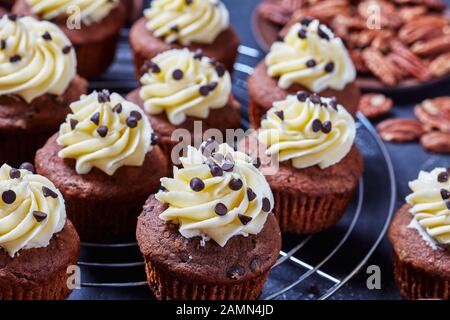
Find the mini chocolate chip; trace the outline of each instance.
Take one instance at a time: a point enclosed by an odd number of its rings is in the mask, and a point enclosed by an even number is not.
[[[241,189],[243,185],[243,184],[242,180],[234,178],[230,180],[229,185],[230,189],[234,191],[237,191]]]
[[[129,128],[136,128],[138,124],[138,120],[134,117],[133,116],[129,116],[126,120],[126,123]]]
[[[130,116],[135,117],[138,121],[142,119],[142,114],[138,111],[134,110],[130,112]]]
[[[448,172],[444,171],[445,172],[441,172],[437,177],[437,181],[441,183],[444,183],[448,181],[449,177],[449,176]]]
[[[92,121],[95,125],[99,125],[100,119],[100,114],[101,113],[97,112],[95,113],[91,116],[90,121]]]
[[[56,193],[52,190],[45,186],[43,186],[42,189],[44,197],[50,197],[55,199],[58,198],[58,194]]]
[[[304,29],[300,29],[297,34],[299,38],[304,39],[308,38],[307,37],[307,31]]]
[[[310,59],[306,62],[306,66],[309,68],[312,68],[316,66],[316,61],[314,59]]]
[[[309,98],[309,94],[308,93],[304,91],[301,91],[297,93],[297,98],[300,102],[304,102]]]
[[[193,0],[185,0],[186,5],[188,5],[188,6],[192,4]]]
[[[250,270],[253,272],[259,273],[263,271],[263,263],[262,259],[257,256],[253,257],[255,258],[252,258],[249,264]]]
[[[79,122],[75,119],[70,119],[69,121],[71,130],[74,130],[76,127],[78,123]]]
[[[276,116],[282,120],[284,120],[284,114],[283,110],[279,110],[281,111],[275,111],[274,113]]]
[[[245,272],[244,268],[243,267],[239,265],[234,265],[236,266],[233,266],[228,269],[226,274],[227,278],[234,280],[238,280],[242,278],[244,276]]]
[[[312,128],[313,132],[319,132],[322,128],[322,122],[318,119],[314,119],[312,123]]]
[[[45,31],[42,36],[43,39],[47,41],[51,41],[52,39],[52,38],[49,32],[47,31]]]
[[[210,91],[209,86],[207,85],[202,85],[204,86],[200,86],[199,91],[200,95],[203,96],[208,96]]]
[[[221,167],[218,165],[214,163],[214,164],[209,165],[210,171],[212,176],[214,177],[221,176],[223,175],[223,171]]]
[[[310,96],[311,103],[312,101],[315,104],[319,104],[321,101],[320,95],[319,97],[315,92],[314,94]]]
[[[28,162],[25,162],[21,164],[19,168],[20,169],[26,170],[32,173],[36,172],[35,171],[35,169],[33,165],[34,164],[32,164]]]
[[[254,167],[259,168],[260,168],[261,165],[261,161],[260,157],[256,157],[253,161],[252,163]]]
[[[450,200],[447,200],[446,202],[445,200],[446,206],[450,211]]]
[[[440,192],[442,199],[445,200],[450,199],[450,191],[445,189],[441,189]]]
[[[108,127],[106,126],[102,126],[98,127],[96,131],[97,131],[97,132],[100,136],[101,137],[106,137],[106,136],[108,132]]]
[[[160,137],[158,133],[154,132],[152,132],[151,137],[151,144],[152,146],[158,144],[160,141]]]
[[[318,29],[318,34],[320,38],[321,36],[321,38],[326,40],[330,40],[329,36],[322,28],[322,26],[319,26]]]
[[[22,59],[20,55],[16,54],[12,56],[11,56],[9,60],[12,63],[18,62]]]
[[[110,101],[110,92],[107,90],[105,89],[98,93],[98,102],[101,103],[105,103]]]
[[[247,216],[240,214],[238,214],[238,217],[240,221],[243,225],[247,225],[252,219],[252,217]]]
[[[253,201],[256,197],[257,196],[251,188],[247,188],[247,196],[249,201]]]
[[[328,73],[330,73],[334,70],[335,64],[334,66],[334,62],[328,62],[325,66],[324,70]]]
[[[233,171],[234,167],[234,163],[232,162],[227,161],[222,164],[222,170],[228,172],[229,172]]]
[[[332,97],[331,98],[331,99],[329,103],[329,106],[336,110],[337,110],[337,100],[335,96],[334,96]]]
[[[321,129],[323,133],[328,134],[330,131],[331,133],[332,127],[332,123],[329,121],[325,121],[324,123],[323,121],[322,127]]]
[[[226,71],[225,67],[221,64],[220,63],[215,66],[215,68],[216,72],[219,77],[223,77]]]
[[[6,48],[6,41],[7,40],[4,39],[0,40],[0,48],[1,50],[5,50]]]
[[[190,186],[193,191],[198,192],[202,191],[205,187],[205,185],[203,181],[199,178],[197,177],[193,177],[190,182]]]
[[[155,63],[152,63],[151,67],[150,68],[151,72],[156,74],[161,72],[161,71],[160,67]]]
[[[218,85],[219,84],[215,81],[212,81],[208,86],[210,91],[211,91],[215,90]]]
[[[119,101],[118,105],[117,103],[113,109],[113,112],[118,113],[122,113],[122,105]]]
[[[179,69],[175,69],[172,74],[173,79],[177,80],[181,80],[183,77],[183,71]]]
[[[201,49],[196,49],[193,56],[195,58],[193,59],[201,60],[203,56],[203,53]]]
[[[179,28],[178,25],[174,25],[170,27],[170,30],[173,32],[179,32]]]
[[[265,198],[262,199],[262,210],[265,212],[269,212],[271,209],[271,204],[269,199],[265,197]]]
[[[215,209],[215,213],[220,216],[223,216],[227,214],[228,210],[224,203],[218,203],[217,205],[216,203]]]
[[[47,214],[43,212],[39,211],[33,211],[33,215],[37,222],[41,222],[47,218]]]
[[[16,199],[16,195],[14,191],[12,190],[7,190],[2,193],[2,199],[4,203],[9,204],[13,204]]]
[[[302,25],[308,26],[313,20],[309,18],[302,18],[300,22]]]
[[[72,48],[72,46],[70,45],[65,45],[62,49],[63,54],[67,54],[70,53],[70,52]]]
[[[18,16],[15,14],[10,13],[8,14],[7,15],[8,19],[14,22],[17,20]]]
[[[15,179],[20,178],[21,175],[20,170],[13,168],[12,168],[9,173],[9,175],[11,179]]]

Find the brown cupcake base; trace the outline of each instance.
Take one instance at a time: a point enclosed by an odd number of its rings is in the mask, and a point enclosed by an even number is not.
[[[0,264],[1,268],[0,277],[0,300],[59,300],[66,299],[72,291],[67,284],[70,274],[66,273],[69,266],[76,265],[79,253],[80,241],[73,225],[67,220],[65,226],[61,232],[54,235],[47,247],[21,250],[13,259],[4,251],[0,250]]]
[[[450,252],[442,249],[434,249],[424,240],[416,229],[408,227],[412,219],[409,205],[403,205],[398,211],[391,224],[388,235],[394,251],[394,278],[402,296],[408,299],[414,300],[419,299],[437,299],[450,300]]]
[[[127,166],[119,168],[114,175],[110,176],[95,168],[87,174],[81,175],[75,171],[75,161],[71,159],[63,159],[58,156],[61,147],[56,144],[57,135],[54,135],[43,148],[36,153],[36,171],[40,174],[49,178],[62,193],[66,202],[66,208],[67,214],[77,229],[81,239],[85,242],[106,243],[129,241],[134,239],[137,218],[149,194],[157,191],[160,184],[160,178],[168,174],[168,165],[167,160],[158,146],[154,146],[151,152],[147,153],[146,158],[142,166]]]
[[[170,49],[187,47],[189,50],[194,51],[198,49],[202,50],[204,55],[214,59],[224,64],[227,69],[231,72],[237,56],[237,50],[239,46],[239,40],[238,36],[232,27],[230,27],[219,34],[213,43],[209,44],[202,44],[194,43],[187,46],[183,46],[177,43],[167,44],[162,40],[153,36],[151,32],[146,27],[147,18],[142,17],[134,24],[130,31],[129,41],[133,51],[135,68],[136,68],[136,77],[139,79],[142,75],[141,68],[145,61],[151,59],[161,53]]]

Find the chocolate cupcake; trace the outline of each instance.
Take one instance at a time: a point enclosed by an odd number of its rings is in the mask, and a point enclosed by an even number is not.
[[[360,96],[360,91],[355,82],[356,74],[355,68],[341,39],[335,36],[330,29],[316,20],[305,19],[300,23],[293,25],[283,40],[274,43],[265,59],[256,66],[253,73],[248,79],[249,99],[249,115],[252,126],[256,128],[260,125],[261,118],[272,106],[275,101],[283,100],[287,95],[294,94],[299,91],[306,91],[328,97],[335,96],[339,104],[343,105],[352,115],[356,114],[358,104]]]
[[[437,168],[429,172],[421,171],[417,179],[409,183],[412,193],[406,197],[406,204],[399,209],[391,224],[388,235],[394,251],[394,276],[401,293],[406,299],[439,299],[450,300],[450,178],[450,168]]]
[[[230,75],[222,65],[204,56],[198,51],[194,53],[186,49],[173,49],[160,54],[145,64],[145,73],[140,80],[142,86],[129,94],[127,99],[141,106],[147,113],[153,128],[160,135],[162,148],[170,158],[173,147],[180,141],[171,135],[178,129],[186,131],[192,135],[196,134],[194,124],[201,124],[199,135],[209,129],[215,129],[225,136],[226,129],[240,128],[240,104],[233,97],[231,91],[232,85]],[[201,136],[193,139],[203,140]],[[189,145],[194,143],[191,138]]]
[[[0,163],[8,163],[14,166],[18,166],[23,162],[32,160],[35,153],[56,130],[65,117],[69,110],[68,106],[87,90],[87,85],[85,81],[76,75],[76,57],[69,40],[57,26],[49,22],[38,21],[30,17],[24,17],[20,18],[13,14],[9,14],[0,19],[0,151]]]
[[[15,169],[4,163],[0,168],[0,300],[43,300],[66,299],[72,290],[68,285],[69,267],[76,265],[80,247],[80,240],[71,222],[67,220],[63,197],[54,184],[47,179],[30,171],[34,168],[29,164],[24,164],[21,169]]]
[[[137,232],[137,240],[145,259],[147,276],[150,287],[158,299],[206,300],[227,299],[256,299],[260,294],[271,267],[277,259],[281,245],[280,231],[275,218],[271,212],[274,201],[269,186],[261,173],[252,163],[252,159],[241,152],[235,152],[226,144],[214,145],[214,157],[206,157],[200,150],[207,145],[203,144],[201,149],[189,147],[187,157],[181,159],[183,168],[174,167],[174,178],[161,178],[163,189],[154,196],[150,197],[138,221]]]
[[[13,8],[13,12],[24,15],[31,15],[37,17],[42,20],[48,20],[53,22],[59,26],[71,41],[75,49],[78,62],[77,69],[79,74],[86,78],[92,78],[99,75],[105,71],[114,60],[120,30],[126,21],[127,16],[124,2],[119,0],[105,0],[89,1],[67,0],[46,1],[36,0],[17,0]]]
[[[50,138],[44,147],[36,153],[36,171],[52,180],[65,197],[68,215],[73,222],[83,241],[92,242],[112,242],[132,239],[136,225],[136,220],[149,193],[157,191],[159,187],[159,179],[167,174],[168,168],[167,159],[157,145],[152,146],[156,140],[149,121],[139,107],[125,100],[117,94],[110,94],[105,90],[101,92],[94,92],[87,96],[82,96],[80,100],[70,105],[72,113],[68,115],[65,123],[61,125],[59,133]]]
[[[135,23],[130,32],[130,42],[134,55],[134,61],[138,78],[142,75],[141,68],[146,60],[150,59],[164,51],[174,48],[181,48],[185,47],[193,51],[201,49],[205,55],[223,63],[228,70],[232,72],[237,53],[239,39],[233,28],[229,24],[229,14],[223,3],[218,0],[154,0],[148,9],[144,11],[144,16]]]
[[[354,143],[356,130],[354,120],[344,107],[336,103],[336,99],[321,97],[300,91],[296,96],[290,95],[285,99],[274,103],[272,108],[267,112],[267,117],[261,123],[261,128],[247,136],[239,143],[238,150],[247,152],[254,157],[259,157],[258,164],[262,164],[262,169],[274,194],[275,202],[274,211],[282,231],[300,234],[319,232],[333,225],[340,219],[351,199],[363,170],[363,160]]]

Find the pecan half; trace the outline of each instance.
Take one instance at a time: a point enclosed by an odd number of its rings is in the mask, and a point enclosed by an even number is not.
[[[283,0],[279,1],[266,1],[260,4],[257,9],[259,14],[264,18],[276,24],[281,25],[285,25],[289,21],[293,14],[295,10],[299,9],[302,5],[304,1],[302,0]]]
[[[423,16],[427,11],[428,10],[426,6],[422,5],[417,5],[415,6],[408,6],[399,8],[399,14],[402,18],[404,21],[408,22],[420,16]]]
[[[442,76],[448,73],[450,73],[450,52],[441,55],[436,58],[429,64],[429,68],[431,72],[434,76]]]
[[[378,78],[385,84],[391,86],[395,85],[397,83],[397,79],[393,71],[393,68],[390,62],[384,57],[380,51],[374,48],[369,47],[363,50],[362,54],[362,58],[367,68]]]
[[[414,110],[416,116],[423,124],[427,130],[437,129],[443,132],[450,133],[450,96],[448,97],[439,97],[437,98],[424,100],[421,104],[417,105]]]
[[[370,94],[364,94],[361,98],[359,104],[359,111],[363,113],[366,117],[371,118],[376,118],[386,114],[392,109],[393,103],[392,99],[389,98],[382,94],[368,93]]]
[[[431,152],[440,153],[450,153],[450,133],[437,131],[433,131],[423,135],[420,140],[421,145],[427,150]]]
[[[441,36],[446,32],[446,26],[448,29],[449,22],[447,18],[440,15],[428,15],[419,17],[412,20],[405,24],[398,32],[398,36],[401,41],[406,44],[411,44],[418,41],[422,41],[427,40]]]
[[[420,41],[413,44],[411,48],[412,52],[418,55],[423,56],[431,56],[436,55],[450,51],[450,34],[446,35],[440,37],[431,39],[426,41]]]
[[[369,70],[365,64],[365,63],[362,57],[362,53],[361,50],[355,50],[357,49],[353,50],[349,50],[349,54],[355,66],[356,70],[360,73],[367,73],[370,71]]]
[[[424,132],[422,125],[420,122],[414,119],[402,119],[389,119],[381,122],[377,125],[377,129],[381,138],[386,141],[393,142],[406,142],[413,141],[419,139]]]
[[[392,56],[392,61],[407,72],[413,77],[423,81],[430,79],[432,75],[427,66],[425,62],[418,57],[399,41],[397,40],[391,42]]]
[[[351,16],[350,4],[348,0],[322,0],[324,1],[319,1],[312,4],[308,7],[306,9],[308,15],[318,19],[323,23],[329,24],[334,17],[339,16]]]

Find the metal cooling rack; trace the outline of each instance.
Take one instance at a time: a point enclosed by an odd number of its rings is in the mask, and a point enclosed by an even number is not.
[[[347,295],[339,295],[339,290],[353,278],[367,262],[379,244],[385,234],[394,209],[396,194],[394,171],[388,152],[370,122],[362,115],[358,114],[358,126],[356,143],[364,157],[366,167],[364,175],[360,180],[356,194],[344,217],[335,227],[315,235],[297,236],[283,235],[283,248],[262,293],[261,299],[332,299],[352,298]],[[136,243],[104,244],[82,243],[79,265],[81,269],[81,289],[72,292],[71,299],[155,299],[147,286],[142,257]],[[128,30],[123,29],[115,63],[105,75],[90,83],[91,89],[101,89],[106,88],[124,94],[136,88],[131,52],[128,43]],[[257,49],[241,45],[239,49],[239,57],[234,67],[233,84],[233,92],[242,105],[242,127],[248,127],[246,78],[252,71],[254,66],[262,57]]]

